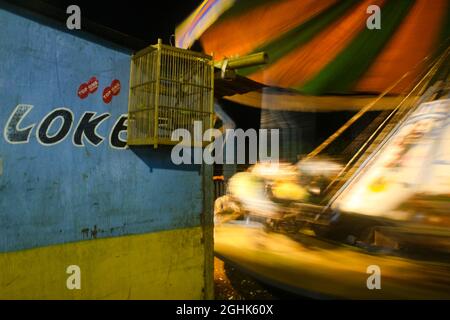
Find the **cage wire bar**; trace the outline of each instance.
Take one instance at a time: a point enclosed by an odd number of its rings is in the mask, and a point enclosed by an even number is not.
[[[131,59],[127,140],[128,145],[152,145],[156,148],[159,144],[164,145],[172,145],[180,142],[171,140],[172,132],[177,129],[185,129],[189,131],[192,139],[194,135],[194,121],[201,121],[203,131],[213,127],[214,93],[214,66],[212,57],[196,52],[165,45],[164,46],[159,38],[157,45],[152,45],[136,53]],[[203,145],[208,142],[195,141]]]

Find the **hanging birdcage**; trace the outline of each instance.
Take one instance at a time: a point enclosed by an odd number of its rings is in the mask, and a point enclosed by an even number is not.
[[[165,45],[159,40],[157,45],[151,46],[137,53],[132,57],[130,77],[130,86],[128,116],[128,145],[152,145],[156,147],[160,144],[168,145],[178,144],[178,140],[174,141],[171,139],[173,131],[177,129],[187,129],[194,138],[194,122],[198,121],[202,122],[202,129],[206,130],[212,127],[214,98],[213,92],[214,88],[214,68],[212,57],[200,53]]]

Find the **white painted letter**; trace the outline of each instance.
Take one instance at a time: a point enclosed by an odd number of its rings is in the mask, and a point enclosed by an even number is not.
[[[381,271],[379,266],[375,265],[371,265],[367,267],[367,274],[371,274],[368,278],[366,283],[369,290],[377,289],[381,289]]]
[[[203,156],[205,164],[211,165],[215,163],[218,164],[223,164],[223,139],[221,131],[217,129],[208,129],[204,135],[204,141],[211,141],[214,136],[214,141],[205,148]],[[212,155],[214,151],[214,156]]]
[[[28,143],[29,141],[30,135],[33,128],[34,124],[28,126],[24,128],[19,128],[21,122],[24,118],[32,109],[34,105],[18,104],[12,113],[5,125],[4,130],[4,135],[5,141],[11,144],[15,144]]]
[[[71,5],[67,8],[66,12],[67,14],[71,14],[68,18],[66,22],[66,25],[69,30],[73,30],[75,29],[80,30],[81,28],[81,10],[79,6],[75,5]]]
[[[66,285],[69,290],[73,290],[75,289],[80,290],[81,288],[81,271],[79,266],[75,265],[71,265],[67,267],[66,273],[71,275],[67,278]]]
[[[267,162],[271,163],[279,161],[279,129],[270,129],[270,158],[268,152],[268,129],[259,129],[259,161],[263,162]]]
[[[177,165],[184,164],[191,164],[191,137],[190,132],[186,129],[177,129],[172,132],[171,139],[173,141],[177,141],[182,138],[181,142],[174,146],[171,153],[171,159],[173,163]],[[184,153],[181,157],[180,152]]]
[[[255,129],[249,129],[245,131],[242,129],[230,130],[232,129],[226,129],[226,164],[234,164],[235,154],[237,158],[237,164],[246,164],[246,138],[248,138],[248,147],[249,151],[248,156],[248,164],[255,164],[257,161],[257,150],[258,140],[257,133]],[[237,140],[237,145],[235,148],[235,140]]]
[[[377,29],[381,29],[381,10],[379,6],[375,5],[371,5],[367,8],[366,13],[371,14],[368,18],[366,22],[366,25],[369,30]]]
[[[202,138],[203,136],[202,132],[203,130],[203,125],[202,121],[194,121],[194,164],[202,164],[202,160],[203,152],[202,148],[203,144]]]

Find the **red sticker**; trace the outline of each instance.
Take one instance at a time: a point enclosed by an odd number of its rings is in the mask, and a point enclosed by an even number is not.
[[[119,80],[116,79],[112,81],[111,86],[112,93],[115,97],[116,96],[120,93],[121,88],[121,84]]]
[[[87,86],[88,84],[89,93],[93,93],[98,90],[99,84],[99,83],[96,77],[93,77],[88,81]]]
[[[81,99],[85,99],[89,94],[88,84],[84,83],[82,84],[81,84],[78,90],[78,95]]]
[[[110,87],[106,87],[103,92],[103,101],[107,104],[109,104],[111,102],[113,95],[112,91]]]

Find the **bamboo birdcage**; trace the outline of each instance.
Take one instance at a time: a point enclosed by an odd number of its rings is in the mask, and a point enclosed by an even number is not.
[[[214,90],[214,64],[211,56],[162,44],[160,39],[157,45],[150,46],[134,55],[131,62],[129,102],[128,111],[128,145],[152,145],[156,148],[159,144],[170,145],[179,143],[171,139],[172,132],[177,129],[187,129],[194,138],[194,121],[201,121],[203,130],[211,129],[213,120]]]

